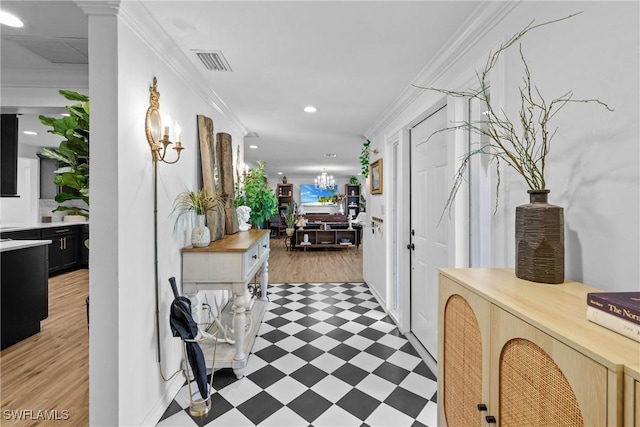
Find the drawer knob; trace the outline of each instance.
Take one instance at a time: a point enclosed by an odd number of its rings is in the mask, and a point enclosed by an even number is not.
[[[486,416],[485,418],[487,423],[491,424],[495,424],[496,422],[496,418],[493,416]]]
[[[255,254],[251,257],[254,259],[257,259],[257,254]]]
[[[478,410],[481,411],[486,411],[487,409],[487,408],[486,404],[481,403],[477,405]]]

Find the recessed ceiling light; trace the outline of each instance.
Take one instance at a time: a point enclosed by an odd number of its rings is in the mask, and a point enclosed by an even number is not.
[[[259,147],[256,145],[250,145],[249,148],[253,149],[257,149]]]
[[[305,112],[312,113],[317,111],[317,108],[313,106],[306,106],[304,109]]]
[[[277,172],[278,175],[282,175],[284,173],[282,172]]]
[[[24,131],[23,133],[27,135],[38,135],[38,132],[32,131]]]
[[[332,158],[337,157],[337,154],[331,153],[327,153],[323,155],[326,157],[330,157]]]
[[[20,28],[24,26],[24,24],[19,18],[12,14],[5,11],[0,11],[0,24],[6,25],[11,27]]]

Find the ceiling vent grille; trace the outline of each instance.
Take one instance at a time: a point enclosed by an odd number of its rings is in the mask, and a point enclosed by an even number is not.
[[[228,62],[220,50],[217,51],[197,51],[195,52],[197,56],[201,61],[206,68],[211,71],[222,71],[227,72],[232,70]]]

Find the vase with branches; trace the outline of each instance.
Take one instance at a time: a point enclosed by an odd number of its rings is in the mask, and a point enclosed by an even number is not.
[[[432,87],[415,86],[421,89],[430,90],[454,97],[480,101],[486,110],[481,120],[456,122],[451,126],[435,131],[427,140],[439,133],[461,130],[472,132],[482,136],[480,144],[463,155],[441,217],[450,209],[460,187],[465,180],[470,161],[477,154],[485,155],[495,162],[497,179],[496,184],[496,207],[497,211],[500,180],[500,167],[501,161],[517,172],[529,188],[530,203],[516,207],[515,229],[516,277],[530,281],[555,284],[564,282],[564,213],[562,207],[552,205],[547,202],[546,173],[547,160],[551,147],[551,142],[558,129],[551,126],[552,119],[564,108],[571,103],[594,103],[610,111],[614,110],[606,103],[594,98],[574,98],[573,90],[569,90],[550,100],[545,99],[540,88],[533,83],[530,67],[525,57],[520,40],[531,31],[572,18],[582,12],[578,12],[561,18],[537,24],[533,21],[500,45],[495,52],[490,52],[483,70],[477,73],[478,90],[459,91]],[[512,121],[508,114],[490,98],[489,75],[496,66],[501,55],[514,45],[518,45],[520,59],[525,73],[518,89],[520,105],[516,120]]]
[[[461,91],[413,85],[417,88],[434,91],[450,96],[480,101],[486,108],[481,120],[473,121],[462,121],[434,132],[427,140],[437,133],[461,130],[469,131],[484,137],[484,142],[463,155],[443,212],[451,208],[452,203],[460,187],[465,180],[465,173],[473,156],[480,154],[488,155],[495,163],[497,177],[496,194],[496,208],[497,208],[500,179],[500,162],[517,171],[531,191],[546,190],[546,173],[547,157],[550,152],[551,142],[557,131],[551,124],[552,119],[565,107],[571,103],[595,103],[610,111],[614,111],[609,105],[597,99],[576,99],[571,89],[549,101],[544,98],[539,87],[533,83],[530,69],[519,41],[529,32],[542,27],[569,19],[583,12],[578,12],[561,18],[537,24],[533,21],[500,45],[495,52],[490,52],[483,70],[477,73],[478,90]],[[499,57],[507,50],[517,44],[519,48],[519,54],[524,70],[523,82],[518,88],[520,104],[517,120],[513,121],[501,107],[497,106],[490,96],[490,73],[497,66]]]

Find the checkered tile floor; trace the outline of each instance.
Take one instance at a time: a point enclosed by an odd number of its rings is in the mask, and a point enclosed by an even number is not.
[[[213,409],[205,417],[193,418],[188,413],[189,400],[188,386],[183,387],[166,411],[158,426],[369,426],[436,426],[436,378],[382,309],[364,283],[307,283],[302,284],[270,284],[268,308],[249,358],[244,378],[237,380],[231,369],[221,369],[214,373]]]

